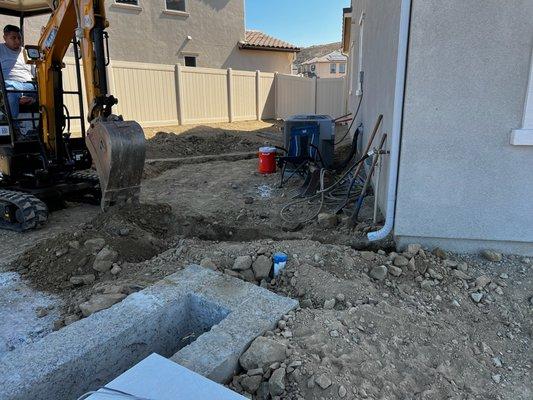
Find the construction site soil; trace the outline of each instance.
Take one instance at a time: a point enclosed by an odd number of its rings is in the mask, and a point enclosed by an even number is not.
[[[296,179],[279,189],[279,175],[258,175],[256,159],[230,161],[214,161],[164,168],[143,182],[141,205],[115,209],[103,214],[95,207],[75,205],[53,214],[50,225],[29,235],[10,232],[0,232],[0,249],[11,255],[0,266],[3,271],[17,271],[32,288],[61,298],[55,306],[59,314],[52,327],[58,330],[192,263],[252,282],[275,292],[299,299],[300,307],[280,321],[277,329],[264,334],[283,355],[264,366],[239,370],[229,386],[250,398],[303,399],[533,399],[532,371],[533,305],[533,268],[530,258],[489,253],[483,256],[454,254],[413,246],[397,255],[390,240],[372,246],[364,240],[367,230],[380,228],[372,224],[372,197],[366,201],[358,224],[354,227],[346,218],[301,224],[297,221],[317,211],[317,202],[290,213],[291,221],[281,220],[279,213],[301,182]],[[277,277],[265,276],[264,267],[279,250],[290,257],[284,272]],[[245,141],[260,143],[265,123],[260,123]],[[158,153],[150,143],[153,159],[184,153]],[[101,296],[111,296],[114,300],[99,308]],[[225,148],[226,133],[218,149],[236,150],[231,143]],[[206,150],[216,147],[216,134]],[[171,143],[191,140],[177,136]],[[279,134],[271,124],[271,135]]]
[[[173,127],[164,131],[150,132],[151,137],[147,140],[147,159],[153,159],[186,157],[208,155],[257,151],[259,147],[274,141],[281,141],[280,124],[276,121],[267,122],[259,121],[236,124],[239,128],[232,124],[218,124],[207,126],[198,126],[184,131],[183,127]]]

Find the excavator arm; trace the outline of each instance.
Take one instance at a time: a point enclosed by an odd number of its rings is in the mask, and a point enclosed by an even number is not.
[[[88,121],[90,125],[86,137],[86,144],[97,170],[102,192],[102,208],[106,209],[109,205],[138,201],[145,156],[145,143],[144,132],[136,121],[124,121],[121,116],[112,114],[112,108],[118,101],[108,93],[106,63],[105,40],[106,36],[105,29],[108,25],[103,0],[60,0],[54,4],[53,12],[47,24],[43,29],[39,43],[40,58],[35,61],[39,88],[39,102],[42,114],[43,130],[43,141],[48,151],[58,159],[66,156],[60,129],[63,117],[62,100],[62,76],[61,71],[64,67],[63,60],[74,35],[80,46],[88,109]]]

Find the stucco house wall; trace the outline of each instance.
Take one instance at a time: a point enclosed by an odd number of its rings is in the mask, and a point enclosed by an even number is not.
[[[413,241],[470,251],[485,247],[499,248],[504,251],[533,254],[533,146],[512,146],[509,141],[510,131],[521,126],[533,44],[533,2],[529,0],[474,0],[466,1],[413,0],[412,15],[397,203],[395,233],[402,243]]]
[[[110,35],[109,41],[111,58],[115,60],[165,64],[184,64],[184,56],[196,56],[198,67],[247,69],[269,72],[286,72],[290,74],[293,54],[284,52],[242,50],[238,48],[238,42],[245,39],[244,8],[244,0],[186,0],[186,13],[180,13],[165,11],[165,0],[139,0],[139,6],[119,4],[111,0],[106,2],[107,17],[111,25],[107,30]],[[47,15],[25,19],[26,44],[37,44],[40,29],[48,19]],[[0,15],[0,25],[11,23],[18,25],[19,19]]]
[[[524,105],[530,72],[533,46],[533,4],[530,0],[510,0],[504,4],[498,0],[448,0],[412,0],[410,28],[394,231],[399,247],[415,242],[457,251],[477,251],[483,248],[494,248],[505,252],[533,255],[533,146],[510,145],[510,131],[521,127],[524,119]],[[363,101],[357,120],[363,123],[366,142],[376,116],[381,112],[384,116],[382,132],[391,133],[401,0],[352,0],[350,68],[348,79],[351,83],[348,102],[351,110],[355,110],[360,97],[357,93],[359,30],[360,15],[364,11],[363,64],[364,75]],[[383,167],[379,195],[381,210],[385,209],[388,166]]]
[[[343,77],[347,74],[339,72],[339,68],[340,64],[344,64],[346,69],[346,62],[335,62],[336,64],[336,73],[331,73],[330,68],[330,63],[323,62],[315,63],[316,67],[316,68],[315,72],[318,77],[325,78],[336,78]]]
[[[400,1],[392,0],[353,0],[352,5],[351,50],[349,64],[351,66],[347,80],[352,84],[348,94],[348,110],[355,113],[359,102],[363,99],[355,124],[357,126],[362,123],[363,131],[363,136],[360,140],[360,147],[366,146],[376,121],[379,114],[383,114],[383,121],[379,132],[374,141],[374,147],[378,144],[383,133],[389,133],[389,138],[385,145],[386,149],[390,149],[390,136],[392,125],[396,71],[396,65],[400,7]],[[382,163],[378,199],[381,210],[385,211],[386,195],[386,189],[388,181],[388,157],[382,157]],[[358,94],[359,62],[360,20],[363,13],[363,37],[362,68],[364,75],[362,96]],[[374,182],[378,182],[375,176]]]
[[[301,73],[305,76],[315,76],[321,78],[336,78],[345,77],[347,74],[347,62],[348,58],[338,50],[334,51],[322,56],[313,58],[305,61],[299,65],[299,73]],[[335,72],[331,73],[331,64],[335,64]],[[341,67],[345,68],[341,73]]]
[[[287,74],[292,74],[292,65],[295,58],[295,53],[290,52],[272,51],[245,49],[235,49],[226,62],[222,66],[222,68],[231,68],[251,71],[260,70],[264,72],[277,72]]]

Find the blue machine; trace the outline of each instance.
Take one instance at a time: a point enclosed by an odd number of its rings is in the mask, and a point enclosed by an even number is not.
[[[319,142],[319,129],[318,125],[306,125],[302,126],[296,126],[291,128],[290,135],[290,141],[288,151],[288,157],[302,157],[305,155],[316,161],[320,161],[316,148],[318,148]],[[311,143],[315,147],[310,146]]]
[[[288,151],[288,157],[296,160],[306,158],[311,159],[328,169],[333,165],[335,130],[334,120],[330,116],[324,115],[297,115],[286,119],[284,127],[285,145]]]

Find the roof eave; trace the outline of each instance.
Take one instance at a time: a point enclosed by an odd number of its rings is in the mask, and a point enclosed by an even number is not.
[[[351,31],[351,26],[352,18],[350,13],[349,16],[345,15],[344,14],[343,21],[343,25],[342,29],[343,33],[342,40],[342,49],[341,53],[347,56],[348,56],[350,51]]]
[[[50,8],[46,9],[38,9],[22,11],[12,9],[8,8],[0,7],[0,15],[5,15],[19,17],[28,17],[47,14],[49,14],[53,11]]]
[[[243,43],[239,43],[239,48],[245,50],[257,50],[270,51],[287,52],[296,53],[301,51],[301,49],[299,48],[285,48],[277,47],[261,46]]]

